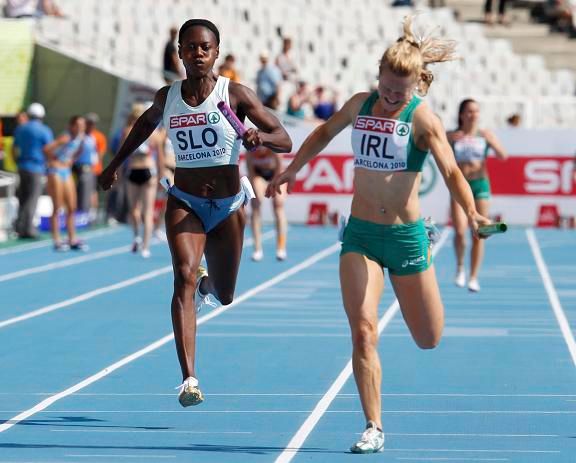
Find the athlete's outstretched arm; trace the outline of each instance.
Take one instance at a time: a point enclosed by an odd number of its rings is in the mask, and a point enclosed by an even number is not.
[[[474,235],[478,237],[478,226],[490,224],[490,220],[482,216],[477,212],[473,195],[469,185],[457,164],[451,147],[446,136],[445,130],[441,122],[435,114],[427,107],[422,107],[422,109],[418,108],[414,118],[424,142],[434,157],[439,170],[442,175],[451,195],[458,204],[462,207],[465,212]]]
[[[259,130],[249,128],[243,137],[243,144],[247,149],[251,149],[257,146],[263,145],[276,152],[290,152],[292,148],[292,142],[288,134],[275,115],[266,109],[252,90],[240,84],[231,82],[229,89],[232,108],[236,107],[236,111],[240,118],[244,115],[250,119]]]
[[[485,138],[489,146],[495,152],[497,159],[504,160],[509,156],[506,150],[499,140],[494,134],[494,133],[489,130],[482,130],[482,134]]]
[[[145,111],[136,121],[133,127],[122,144],[118,152],[112,159],[110,163],[103,172],[99,179],[99,183],[104,190],[109,189],[117,177],[116,171],[122,164],[141,144],[145,142],[154,131],[162,119],[168,91],[170,87],[166,86],[159,90],[156,94],[152,106]]]
[[[325,122],[315,128],[305,140],[299,149],[295,157],[285,171],[275,177],[269,184],[266,193],[267,197],[274,196],[281,193],[280,186],[284,183],[288,183],[288,192],[291,192],[297,172],[307,163],[323,150],[334,137],[346,127],[351,124],[358,113],[361,106],[367,96],[367,93],[360,93],[355,95],[343,105],[341,109],[334,114]]]

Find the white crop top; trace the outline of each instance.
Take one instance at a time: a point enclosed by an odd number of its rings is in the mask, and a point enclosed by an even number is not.
[[[478,161],[484,161],[487,155],[489,148],[488,144],[485,138],[481,136],[465,136],[453,143],[453,149],[457,163],[462,163]]]
[[[163,118],[163,122],[174,150],[177,168],[190,168],[207,167],[238,164],[241,141],[232,127],[221,113],[217,107],[218,102],[224,101],[229,105],[229,96],[228,91],[229,79],[219,76],[213,90],[203,103],[195,107],[190,106],[184,102],[181,92],[182,81],[177,81],[172,84],[168,93]]]

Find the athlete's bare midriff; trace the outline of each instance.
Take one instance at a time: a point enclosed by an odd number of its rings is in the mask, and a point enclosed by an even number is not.
[[[385,173],[372,171],[364,169],[355,169],[354,192],[351,209],[351,214],[360,219],[382,224],[398,224],[414,222],[419,219],[420,215],[418,196],[421,174],[417,172],[395,172]]]
[[[458,166],[462,172],[463,176],[468,180],[473,180],[481,178],[487,177],[487,173],[485,163],[484,161],[474,161],[472,162],[468,162],[458,163]]]
[[[193,168],[176,168],[174,182],[177,187],[181,190],[192,195],[196,196],[216,199],[228,197],[236,195],[240,191],[239,172],[238,165],[225,165],[223,166]]]

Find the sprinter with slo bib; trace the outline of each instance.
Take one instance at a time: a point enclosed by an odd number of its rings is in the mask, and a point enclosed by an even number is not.
[[[162,120],[175,153],[176,161],[174,185],[167,185],[169,196],[165,217],[166,229],[174,271],[174,290],[171,308],[175,341],[183,378],[178,399],[182,406],[196,405],[204,400],[198,385],[195,369],[196,312],[210,294],[223,305],[229,305],[233,299],[242,250],[245,221],[244,206],[253,195],[252,188],[246,178],[240,179],[238,161],[241,140],[247,149],[262,145],[279,152],[290,152],[291,140],[277,119],[263,107],[253,91],[224,77],[216,77],[212,69],[219,54],[220,33],[210,20],[193,19],[184,23],[179,31],[178,52],[186,70],[186,79],[160,89],[156,94],[153,105],[139,118],[117,154],[102,174],[99,184],[107,190],[116,178],[116,170],[149,136]],[[217,108],[219,101],[225,101],[238,115],[242,121],[247,115],[258,129],[249,129],[239,141],[234,130]],[[210,276],[200,263],[204,253]]]
[[[417,345],[423,349],[433,349],[440,341],[444,323],[443,306],[430,253],[430,244],[424,222],[420,217],[418,196],[422,167],[427,154],[431,152],[451,194],[465,211],[471,229],[476,233],[479,225],[488,224],[488,220],[477,213],[471,191],[456,163],[441,122],[416,93],[425,94],[434,77],[426,65],[453,59],[455,43],[431,37],[419,40],[412,33],[412,17],[404,20],[402,37],[384,53],[380,63],[378,91],[356,94],[324,124],[316,128],[304,142],[290,165],[270,183],[267,194],[276,195],[282,183],[287,183],[289,192],[294,184],[297,172],[316,155],[345,127],[352,124],[352,143],[355,167],[354,192],[349,221],[344,231],[340,262],[340,281],[344,305],[351,329],[353,350],[353,369],[367,425],[361,437],[351,448],[352,453],[374,453],[382,450],[384,445],[381,416],[381,368],[377,350],[378,332],[378,305],[384,286],[384,266],[388,269],[394,291],[409,329]]]

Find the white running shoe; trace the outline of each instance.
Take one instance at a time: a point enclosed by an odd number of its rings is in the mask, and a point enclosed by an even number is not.
[[[151,257],[151,253],[149,249],[142,249],[141,254],[142,258],[144,258],[146,259]]]
[[[424,219],[425,229],[431,245],[433,245],[438,242],[441,236],[441,232],[437,227],[435,223],[430,216]]]
[[[203,394],[199,388],[199,383],[197,379],[191,376],[189,377],[179,386],[175,389],[179,389],[178,399],[181,405],[185,407],[197,405],[203,402],[204,398]]]
[[[199,312],[203,306],[207,305],[213,308],[217,306],[210,298],[210,294],[203,294],[200,289],[201,285],[201,281],[208,276],[207,270],[204,266],[200,265],[198,268],[196,275],[196,287],[194,295],[195,307],[197,312]]]
[[[161,229],[156,229],[153,233],[154,237],[163,242],[167,242],[167,236],[165,231]]]
[[[278,249],[276,252],[276,259],[279,261],[284,261],[287,257],[287,253],[285,249]]]
[[[474,279],[471,279],[468,284],[468,290],[471,292],[479,292],[480,290],[480,286],[478,281],[475,277]]]
[[[456,285],[457,286],[463,288],[466,284],[466,277],[465,272],[463,269],[458,271],[454,281]]]
[[[385,438],[383,431],[377,427],[376,423],[369,421],[359,441],[354,444],[350,449],[351,453],[365,454],[381,452],[383,450]]]
[[[252,254],[252,255],[251,259],[255,262],[260,262],[263,258],[263,251],[261,250],[255,250]]]

